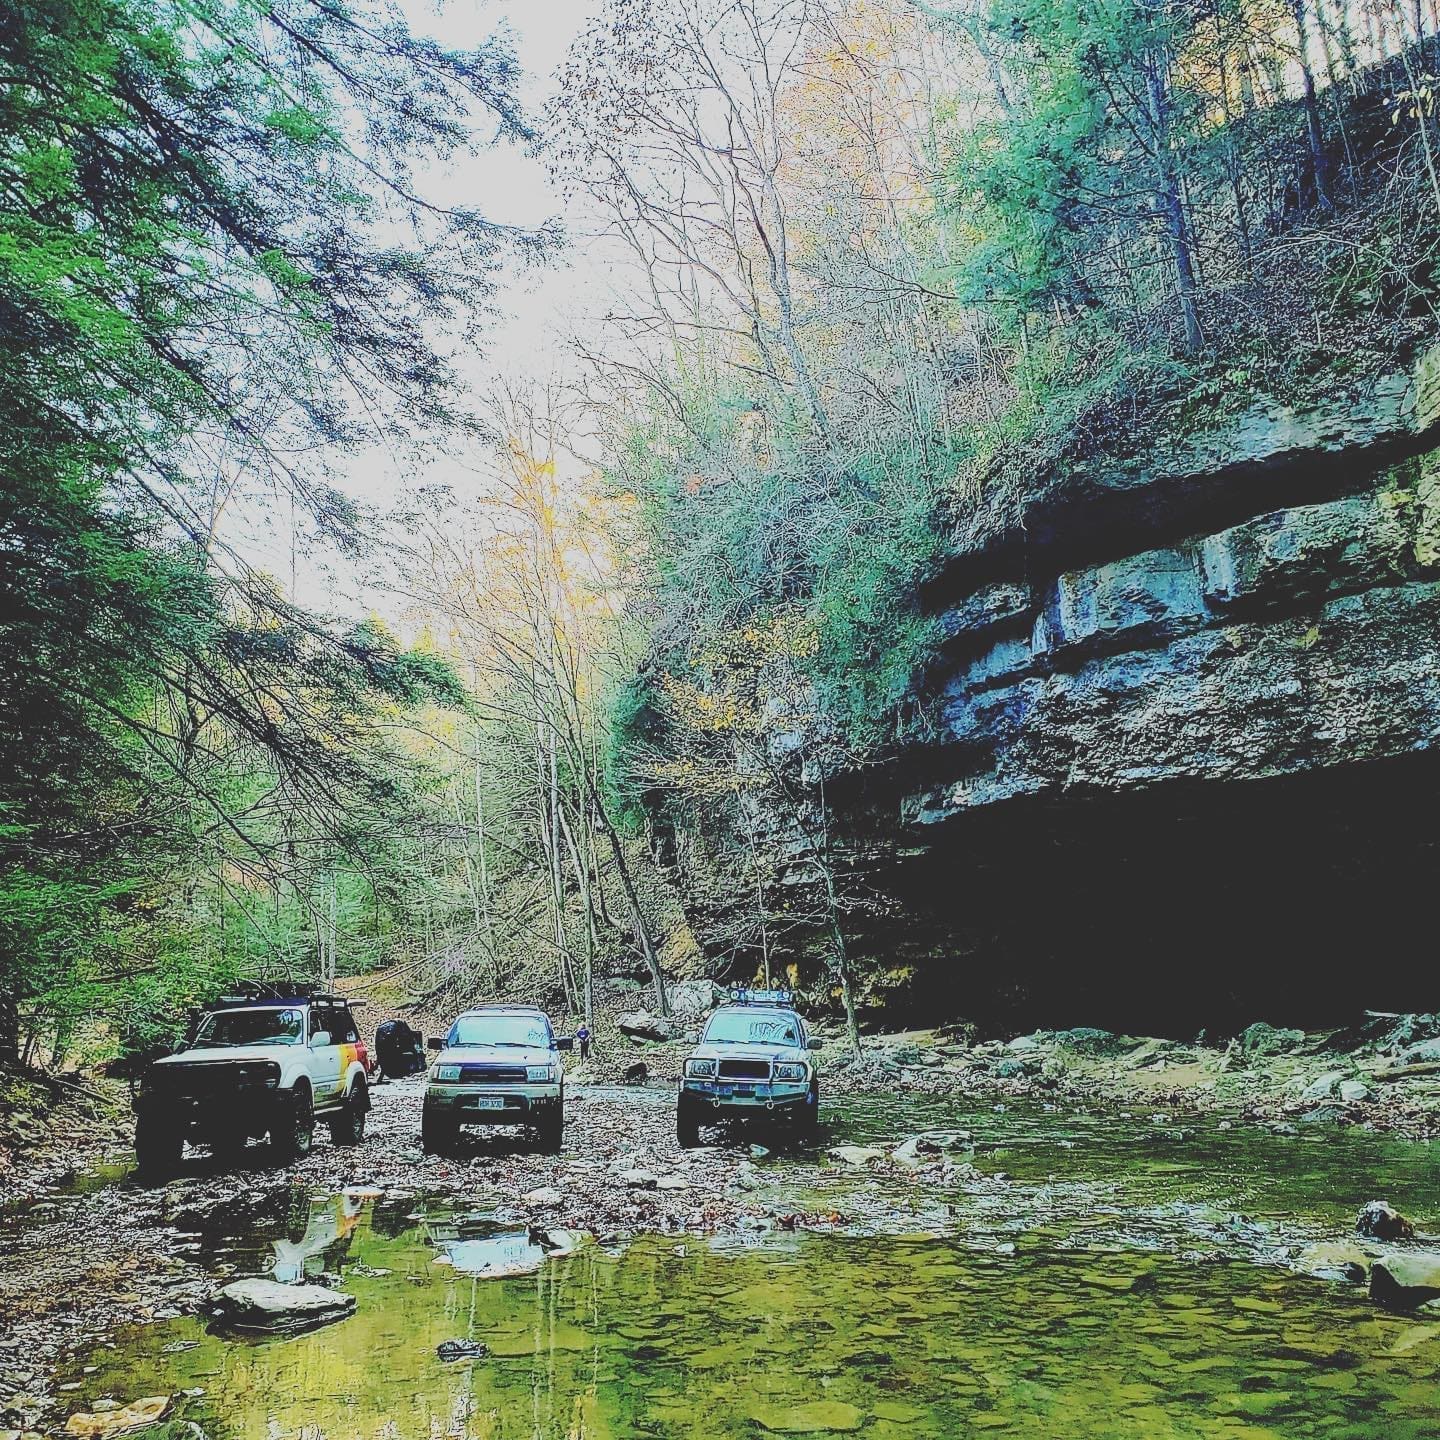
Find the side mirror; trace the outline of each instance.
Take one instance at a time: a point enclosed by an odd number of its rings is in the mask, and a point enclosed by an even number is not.
[[[808,1049],[812,1051],[817,1051],[823,1048],[824,1043],[823,1040],[817,1037],[813,1037],[808,1039]]]
[[[443,1037],[437,1037],[431,1036],[427,1042],[428,1049],[435,1051],[440,1051],[444,1049],[445,1043]]]
[[[571,1051],[574,1047],[574,1041],[573,1037],[556,1037],[554,1041],[554,1047],[560,1051]]]
[[[314,1033],[310,1040],[310,1048],[323,1048],[329,1046],[333,1043],[330,1032],[325,1030],[319,1030]]]

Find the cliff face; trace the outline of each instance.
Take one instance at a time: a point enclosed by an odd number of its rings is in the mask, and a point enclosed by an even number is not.
[[[1300,414],[1261,406],[1159,455],[1072,467],[1002,525],[990,520],[956,536],[952,560],[926,599],[942,622],[944,650],[916,703],[926,722],[885,766],[831,778],[828,787],[858,961],[878,971],[896,1006],[994,1019],[1182,1027],[1255,1018],[1321,1019],[1362,1006],[1437,1006],[1440,986],[1425,958],[1439,878],[1440,772],[1432,756],[1440,725],[1440,454],[1440,366],[1433,360]],[[681,835],[671,853],[701,939],[726,929],[736,881],[723,847]],[[803,894],[807,867],[795,847],[787,882]],[[785,850],[785,817],[770,816],[767,843]]]

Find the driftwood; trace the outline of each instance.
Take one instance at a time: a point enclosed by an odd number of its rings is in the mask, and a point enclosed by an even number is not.
[[[1411,1077],[1440,1074],[1440,1061],[1426,1061],[1397,1066],[1373,1072],[1373,1079],[1380,1081],[1388,1081]]]

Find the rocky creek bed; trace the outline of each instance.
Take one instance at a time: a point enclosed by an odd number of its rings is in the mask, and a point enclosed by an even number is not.
[[[1435,1147],[1330,1124],[1281,1133],[1178,1109],[1116,1110],[1061,1096],[970,1094],[945,1086],[867,1084],[861,1077],[828,1105],[818,1145],[792,1149],[783,1133],[716,1132],[714,1146],[682,1153],[673,1140],[671,1087],[580,1086],[571,1094],[565,1153],[541,1157],[499,1134],[467,1141],[450,1157],[423,1157],[418,1145],[419,1080],[379,1086],[366,1142],[352,1151],[324,1143],[290,1171],[269,1168],[263,1146],[236,1172],[193,1153],[181,1178],[160,1189],[140,1189],[119,1168],[73,1181],[9,1209],[0,1223],[0,1428],[57,1430],[72,1416],[162,1393],[215,1437],[299,1432],[302,1406],[347,1406],[320,1433],[378,1434],[389,1401],[355,1370],[367,1352],[392,1380],[423,1371],[424,1416],[476,1406],[456,1435],[569,1434],[580,1412],[588,1434],[903,1433],[947,1435],[1066,1416],[1050,1367],[1077,1366],[1068,1384],[1094,1401],[1081,1352],[1118,1326],[1134,1376],[1114,1402],[1136,1413],[1113,1433],[1155,1434],[1174,1393],[1155,1378],[1176,1366],[1195,1397],[1177,1434],[1269,1434],[1264,1425],[1336,1403],[1334,1434],[1404,1434],[1418,1410],[1410,1387],[1440,1376],[1440,1319],[1378,1308],[1355,1281],[1384,1252],[1429,1253],[1424,1231],[1440,1219]],[[201,1318],[223,1286],[243,1277],[322,1286],[356,1299],[354,1314],[308,1336],[263,1341],[208,1333]],[[1378,1194],[1411,1212],[1421,1238],[1391,1242],[1354,1236],[1355,1213]],[[1390,1428],[1343,1428],[1353,1402],[1380,1403],[1364,1369],[1403,1369],[1406,1384],[1386,1390]],[[1255,1329],[1276,1352],[1260,1397],[1219,1405],[1208,1381],[1225,1375],[1236,1397],[1259,1394],[1239,1340]],[[527,1430],[509,1415],[519,1380],[545,1354],[549,1408]],[[464,1397],[435,1349],[450,1340],[473,1342]],[[733,1390],[741,1364],[763,1369],[764,1386]],[[686,1384],[699,1385],[708,1399],[685,1426]],[[308,1367],[338,1367],[333,1385],[294,1377]],[[991,1327],[994,1354],[976,1336]]]

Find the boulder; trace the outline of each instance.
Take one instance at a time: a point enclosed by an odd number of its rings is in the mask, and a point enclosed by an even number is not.
[[[1330,1098],[1335,1093],[1337,1088],[1346,1077],[1344,1071],[1330,1071],[1319,1076],[1308,1084],[1302,1092],[1301,1099],[1308,1101],[1316,1101]]]
[[[1366,1204],[1358,1214],[1355,1226],[1357,1234],[1382,1241],[1391,1241],[1413,1238],[1415,1231],[1411,1222],[1386,1201],[1372,1200]]]
[[[1364,1083],[1354,1079],[1350,1079],[1341,1082],[1338,1088],[1339,1097],[1345,1104],[1354,1104],[1361,1103],[1369,1099],[1371,1094],[1369,1089]]]
[[[628,1188],[650,1190],[657,1188],[657,1177],[651,1172],[637,1168],[625,1170],[619,1173],[618,1180]]]
[[[560,1205],[563,1200],[563,1193],[554,1186],[542,1186],[522,1195],[521,1199],[524,1203],[539,1208],[549,1208]]]
[[[1303,1031],[1291,1029],[1280,1029],[1260,1020],[1249,1026],[1238,1037],[1240,1051],[1247,1057],[1259,1057],[1290,1051],[1304,1041]]]
[[[622,1083],[629,1084],[642,1084],[646,1082],[649,1074],[647,1065],[643,1062],[634,1062],[626,1067],[622,1074]]]
[[[125,1405],[88,1412],[75,1412],[67,1418],[64,1428],[67,1434],[89,1440],[101,1440],[106,1437],[140,1429],[157,1423],[169,1412],[172,1401],[170,1394],[140,1398]]]
[[[1084,1054],[1108,1056],[1118,1054],[1128,1048],[1125,1040],[1111,1032],[1099,1028],[1081,1026],[1058,1032],[1055,1036],[1056,1044]]]
[[[584,1230],[555,1228],[542,1231],[532,1230],[531,1239],[542,1246],[551,1257],[564,1257],[594,1242],[595,1237],[591,1232]]]
[[[1440,1254],[1433,1252],[1394,1252],[1381,1257],[1372,1264],[1370,1275],[1370,1297],[1378,1303],[1390,1309],[1414,1309],[1432,1300],[1440,1299]]]
[[[1002,1079],[1019,1078],[1039,1074],[1043,1068],[1043,1062],[1040,1056],[1031,1053],[1018,1056],[1010,1056],[1000,1060],[996,1068],[996,1076]]]
[[[724,999],[724,993],[708,979],[673,981],[667,988],[667,999],[672,1015],[679,1019],[693,1019],[705,1014]]]
[[[1343,1243],[1330,1243],[1320,1242],[1306,1247],[1297,1258],[1295,1265],[1300,1272],[1319,1278],[1343,1283],[1360,1284],[1365,1283],[1370,1258],[1356,1246]]]
[[[617,1027],[621,1033],[632,1039],[660,1042],[673,1040],[678,1028],[672,1020],[650,1015],[647,1011],[639,1010],[621,1016],[617,1023]]]
[[[436,1348],[436,1354],[443,1361],[449,1362],[467,1358],[478,1358],[488,1353],[487,1347],[481,1342],[469,1339],[452,1339],[441,1342]]]
[[[215,1319],[228,1328],[259,1331],[296,1331],[309,1329],[342,1319],[354,1312],[357,1303],[354,1296],[313,1284],[285,1284],[264,1278],[249,1278],[230,1283],[219,1291],[212,1308]]]
[[[933,1131],[912,1136],[903,1142],[891,1152],[892,1158],[901,1164],[910,1165],[922,1164],[932,1157],[959,1152],[974,1155],[974,1146],[967,1131]]]

